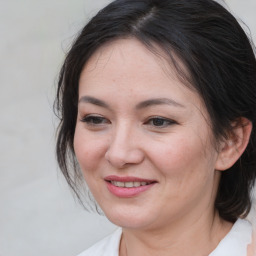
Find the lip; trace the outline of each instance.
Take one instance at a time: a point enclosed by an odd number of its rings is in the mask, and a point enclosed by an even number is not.
[[[156,180],[146,179],[130,176],[123,177],[112,175],[108,176],[103,179],[106,181],[111,181],[128,182],[144,182],[151,183],[156,182]]]
[[[107,187],[110,192],[114,195],[121,198],[129,198],[134,197],[148,190],[154,186],[157,183],[156,180],[145,179],[136,177],[128,176],[124,177],[114,176],[116,175],[112,175],[104,178],[104,179],[106,182]],[[137,187],[133,187],[129,188],[125,187],[118,187],[112,184],[110,181],[127,182],[146,182],[151,184],[144,185]]]

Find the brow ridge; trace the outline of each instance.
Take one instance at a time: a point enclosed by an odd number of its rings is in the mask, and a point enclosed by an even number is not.
[[[184,108],[185,106],[180,103],[179,103],[172,99],[168,98],[152,98],[154,99],[149,99],[139,103],[139,104],[136,105],[136,109],[140,109],[149,107],[155,105],[170,105],[176,107],[180,107]]]
[[[110,109],[108,108],[110,108],[108,104],[105,102],[99,99],[89,96],[83,96],[79,99],[79,103],[89,103],[102,107]]]
[[[185,106],[180,103],[179,103],[172,99],[168,98],[152,98],[154,99],[149,99],[141,102],[136,105],[136,109],[141,109],[156,105],[170,105],[176,107],[180,107],[184,108]],[[102,107],[109,109],[110,109],[109,105],[105,102],[101,100],[91,96],[83,96],[79,99],[79,103],[89,103]]]

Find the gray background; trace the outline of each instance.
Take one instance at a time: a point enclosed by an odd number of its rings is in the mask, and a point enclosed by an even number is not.
[[[53,114],[52,107],[58,71],[64,58],[64,54],[78,31],[90,17],[94,15],[98,9],[110,1],[104,0],[53,0],[0,0],[0,123],[0,237],[0,256],[70,256],[75,255],[114,229],[113,225],[98,215],[87,213],[77,204],[72,196],[57,167],[54,154],[55,130],[58,121]],[[250,28],[255,42],[256,36],[256,0],[228,0],[227,2],[233,12],[243,20]]]

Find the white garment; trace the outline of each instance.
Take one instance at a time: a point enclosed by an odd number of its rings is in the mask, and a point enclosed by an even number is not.
[[[247,256],[247,246],[251,243],[252,237],[252,226],[247,220],[238,219],[230,231],[221,241],[217,247],[209,256]],[[119,246],[122,233],[122,229],[118,228],[114,233],[106,237],[82,253],[77,256],[119,256]]]

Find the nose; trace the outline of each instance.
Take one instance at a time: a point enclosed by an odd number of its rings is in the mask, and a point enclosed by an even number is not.
[[[114,133],[113,133],[110,141],[109,146],[105,154],[105,158],[107,159],[110,164],[116,168],[120,169],[130,165],[140,164],[144,159],[144,153],[141,147],[140,147],[138,138],[139,138],[138,134],[127,127],[122,126],[117,129],[116,129]]]

